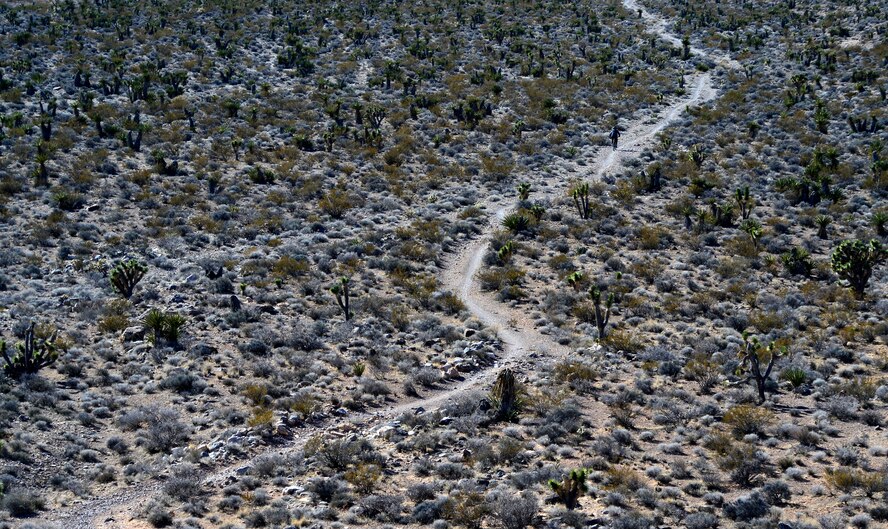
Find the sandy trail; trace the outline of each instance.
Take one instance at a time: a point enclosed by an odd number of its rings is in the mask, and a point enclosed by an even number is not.
[[[472,241],[451,261],[442,274],[445,288],[458,294],[472,314],[486,325],[495,328],[503,346],[503,354],[495,365],[475,373],[460,382],[421,398],[400,402],[374,412],[353,414],[346,418],[332,419],[324,426],[311,426],[297,430],[289,442],[268,448],[251,459],[203,471],[205,485],[224,483],[251,465],[256,458],[272,454],[288,455],[300,451],[307,440],[315,435],[341,435],[342,430],[351,431],[363,437],[371,436],[403,414],[420,408],[433,409],[473,388],[482,388],[491,382],[501,368],[518,365],[534,353],[550,358],[564,357],[569,350],[536,330],[526,315],[496,301],[492,296],[480,293],[475,281],[475,274],[480,270],[491,237],[510,208],[504,205],[494,212],[484,233]],[[599,146],[585,146],[586,154],[596,153],[595,162],[586,171],[585,179],[597,179],[608,173],[622,170],[626,161],[633,159],[656,140],[656,135],[681,116],[688,106],[704,103],[715,98],[718,92],[712,85],[712,73],[706,72],[695,75],[689,84],[693,87],[689,94],[672,102],[647,121],[636,123],[623,133],[620,149],[603,151]],[[47,512],[36,521],[52,522],[65,529],[125,529],[138,514],[141,509],[161,488],[161,482],[151,481],[133,485],[120,491],[63,509]],[[681,39],[669,32],[666,21],[642,9],[642,17],[650,30],[671,43],[681,47]],[[534,199],[552,199],[565,194],[569,182],[561,181],[534,192]],[[692,53],[708,58],[727,68],[739,68],[739,64],[729,58],[692,47]],[[624,7],[634,12],[640,9],[636,0],[623,0]],[[569,172],[576,173],[575,161],[563,160]],[[556,168],[553,174],[565,174]]]

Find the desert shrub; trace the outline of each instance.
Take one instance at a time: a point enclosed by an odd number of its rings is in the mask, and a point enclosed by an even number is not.
[[[34,516],[45,507],[43,498],[34,492],[24,489],[15,488],[4,495],[0,495],[0,506],[9,512],[12,516],[20,518]]]
[[[494,501],[492,507],[493,514],[504,529],[524,529],[528,526],[533,525],[539,510],[539,503],[536,496],[531,491],[526,491],[519,496],[504,494],[499,495]]]
[[[416,504],[411,515],[412,519],[417,523],[427,525],[441,518],[444,514],[444,509],[447,502],[446,498],[438,499],[427,499]]]
[[[684,522],[687,529],[715,529],[718,525],[718,518],[713,514],[705,512],[697,512],[689,515],[685,518]]]
[[[400,519],[403,506],[403,497],[394,495],[370,495],[362,499],[359,505],[364,516],[380,521],[391,522],[395,522]]]
[[[336,503],[336,499],[341,499],[346,493],[348,489],[347,484],[343,481],[337,478],[320,477],[311,479],[308,483],[307,489],[316,501],[326,502],[331,504]]]
[[[139,441],[148,452],[155,453],[168,453],[171,449],[184,443],[188,438],[189,434],[187,426],[180,422],[178,413],[171,409],[146,409],[144,417],[145,427],[139,431]]]
[[[791,499],[791,492],[789,486],[783,481],[778,480],[776,481],[772,481],[761,487],[760,491],[763,495],[768,503],[772,505],[784,505]]]
[[[765,428],[773,419],[773,414],[768,410],[751,405],[747,405],[743,404],[732,407],[724,415],[723,421],[731,427],[733,432],[739,437],[749,434],[755,434],[759,435],[763,433]]]
[[[742,486],[749,486],[756,477],[766,472],[767,468],[765,456],[754,447],[744,443],[739,444],[733,444],[726,448],[724,453],[718,460],[719,466],[724,470],[730,472],[731,477],[734,481]]]
[[[153,527],[160,528],[170,526],[173,522],[173,516],[168,507],[161,502],[155,500],[148,504],[145,509],[145,518]]]
[[[355,206],[355,201],[346,191],[338,188],[333,188],[326,193],[321,199],[318,204],[320,209],[332,217],[337,219],[342,217],[347,211]]]
[[[614,329],[601,340],[602,345],[614,350],[630,354],[636,354],[643,350],[644,345],[641,341],[637,339],[636,334],[622,328]]]
[[[478,492],[464,491],[458,491],[450,496],[445,502],[443,510],[443,514],[446,519],[458,525],[471,529],[479,529],[482,525],[484,519],[489,512],[489,507],[485,499],[484,495]]]
[[[380,468],[376,465],[359,463],[353,468],[344,473],[344,479],[351,484],[356,492],[363,494],[370,494],[376,487],[376,485],[381,476]]]
[[[888,480],[883,473],[876,471],[869,471],[850,469],[845,467],[841,467],[836,469],[827,470],[825,480],[829,486],[841,492],[848,493],[858,489],[864,491],[869,495],[888,490]]]
[[[163,486],[164,492],[169,496],[183,502],[197,497],[202,494],[201,480],[195,466],[191,465],[182,465],[173,469],[172,475]]]
[[[729,518],[736,521],[746,522],[766,516],[770,511],[770,506],[762,495],[756,491],[749,495],[738,498],[736,501],[728,503],[724,508],[725,515]]]

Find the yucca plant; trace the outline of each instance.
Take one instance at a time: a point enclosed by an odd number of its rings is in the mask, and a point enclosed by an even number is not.
[[[831,216],[825,215],[818,215],[815,219],[815,223],[818,227],[818,237],[822,239],[828,239],[828,234],[827,227],[831,224],[832,220]]]
[[[529,230],[530,226],[530,219],[526,216],[520,213],[511,213],[504,218],[502,224],[505,227],[514,233],[520,233]]]

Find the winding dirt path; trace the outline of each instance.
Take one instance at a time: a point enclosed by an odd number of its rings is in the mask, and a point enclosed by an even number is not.
[[[438,407],[470,389],[486,387],[503,367],[521,365],[534,353],[550,358],[563,357],[569,353],[568,349],[538,331],[526,315],[496,301],[493,296],[481,293],[476,284],[475,275],[481,269],[490,239],[511,206],[501,206],[493,212],[488,226],[482,235],[471,242],[452,260],[442,274],[445,288],[458,294],[470,312],[486,325],[495,328],[503,345],[504,353],[495,365],[474,374],[456,384],[422,398],[396,403],[384,409],[330,420],[326,425],[301,428],[288,443],[268,448],[251,459],[204,470],[202,475],[205,485],[219,485],[239,474],[259,457],[272,454],[287,455],[301,450],[307,440],[315,435],[328,435],[345,431],[371,437],[402,414],[421,408],[429,409]],[[552,174],[583,173],[586,179],[598,179],[610,172],[622,170],[626,161],[631,160],[655,141],[656,135],[681,116],[688,106],[700,104],[714,99],[718,92],[712,85],[712,73],[697,73],[688,84],[693,87],[687,95],[670,103],[646,121],[635,123],[621,137],[621,147],[615,151],[597,146],[587,145],[582,155],[595,161],[589,168],[579,169],[573,160],[563,160],[564,167],[555,167]],[[124,529],[131,526],[131,521],[163,485],[158,480],[133,485],[120,491],[66,508],[48,512],[37,520],[56,524],[63,529]],[[667,22],[641,8],[636,0],[623,0],[623,6],[634,13],[639,11],[650,31],[676,46],[681,46],[681,39],[669,32]],[[564,195],[569,183],[564,177],[557,182],[534,192],[534,199],[551,200]],[[736,69],[741,65],[727,57],[692,47],[691,52],[714,61],[725,68]]]

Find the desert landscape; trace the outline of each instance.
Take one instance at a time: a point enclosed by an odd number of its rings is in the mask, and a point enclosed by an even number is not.
[[[0,423],[0,528],[45,529],[375,528],[860,529],[888,527],[888,147],[888,10],[878,2],[786,0],[734,2],[670,0],[348,2],[125,0],[0,2]]]

